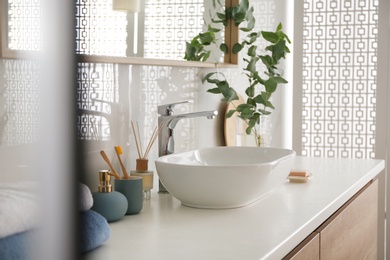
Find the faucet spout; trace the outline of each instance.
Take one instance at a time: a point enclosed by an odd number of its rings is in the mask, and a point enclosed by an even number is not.
[[[218,111],[212,110],[214,111],[207,111],[197,112],[185,114],[176,115],[166,116],[165,120],[161,120],[167,122],[167,124],[166,126],[172,130],[174,129],[176,125],[181,119],[190,118],[201,117],[205,117],[208,119],[213,119],[218,115]]]

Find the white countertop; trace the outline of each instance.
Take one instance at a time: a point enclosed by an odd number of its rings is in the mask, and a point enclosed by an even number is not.
[[[139,215],[126,216],[121,220],[110,225],[112,231],[111,238],[105,244],[86,255],[86,259],[143,259],[244,259],[280,259],[287,254],[366,184],[384,169],[384,160],[308,158],[298,156],[295,165],[295,169],[307,169],[314,175],[307,183],[285,183],[280,186],[269,195],[249,206],[237,209],[219,210],[196,209],[182,206],[179,201],[169,195],[161,195],[154,192],[150,201],[145,201],[143,209]]]

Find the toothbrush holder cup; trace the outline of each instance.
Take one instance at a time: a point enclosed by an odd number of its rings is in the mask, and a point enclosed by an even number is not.
[[[123,194],[126,198],[128,202],[128,208],[126,214],[126,215],[130,215],[137,214],[142,210],[144,197],[143,193],[142,178],[143,177],[135,176],[130,176],[130,179],[115,179],[115,190]]]

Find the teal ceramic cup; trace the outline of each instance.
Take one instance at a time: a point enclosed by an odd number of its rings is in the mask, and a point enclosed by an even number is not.
[[[143,198],[144,198],[142,182],[142,177],[136,176],[131,176],[130,179],[115,179],[115,190],[123,194],[126,198],[128,202],[128,208],[126,214],[127,215],[137,214],[142,210],[143,204]]]

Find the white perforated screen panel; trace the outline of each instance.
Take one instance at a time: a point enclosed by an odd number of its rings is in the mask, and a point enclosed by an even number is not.
[[[378,1],[372,0],[325,0],[304,0],[303,55],[303,84],[302,145],[302,154],[309,156],[346,157],[359,158],[373,158],[375,145],[376,72],[377,58],[378,14]]]

